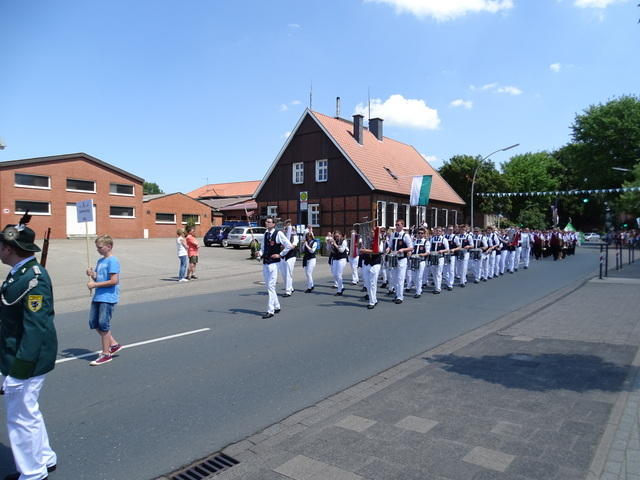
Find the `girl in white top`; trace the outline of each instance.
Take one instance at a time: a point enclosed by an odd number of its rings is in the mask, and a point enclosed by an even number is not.
[[[178,282],[187,282],[186,275],[188,261],[187,248],[185,237],[185,231],[181,228],[177,229],[176,245],[177,249],[177,253],[179,260],[179,269]]]

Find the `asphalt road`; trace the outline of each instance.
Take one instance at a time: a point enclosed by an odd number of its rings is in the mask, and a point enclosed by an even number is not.
[[[89,367],[91,356],[62,362],[48,377],[40,399],[53,447],[59,455],[59,471],[50,478],[82,480],[151,479],[218,450],[324,398],[430,348],[517,309],[596,270],[597,251],[581,248],[576,256],[563,261],[533,261],[531,269],[436,296],[426,293],[419,300],[406,295],[404,305],[391,304],[390,297],[381,296],[377,309],[367,311],[359,288],[349,285],[343,297],[337,297],[326,278],[308,296],[298,291],[290,298],[281,300],[283,312],[268,320],[260,319],[266,305],[266,292],[255,284],[245,290],[167,299],[119,306],[115,313],[113,330],[117,340],[129,346],[107,366]],[[89,353],[98,347],[98,336],[88,330],[85,311],[58,315],[56,320],[60,341],[60,359]],[[0,434],[0,477],[11,471],[13,465],[4,428]],[[207,330],[135,346],[135,343],[202,329]],[[297,269],[296,287],[302,287],[302,270]]]

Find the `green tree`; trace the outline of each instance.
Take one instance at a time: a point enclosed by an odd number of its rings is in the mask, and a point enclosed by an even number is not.
[[[634,191],[636,192],[626,192],[621,194],[616,204],[616,211],[627,213],[635,218],[640,216],[640,192]],[[640,162],[635,165],[632,172],[634,179],[623,183],[623,187],[640,187]]]
[[[159,186],[159,185],[153,182],[144,182],[143,187],[143,194],[147,195],[152,194],[160,194],[164,193]]]
[[[521,192],[554,191],[561,188],[564,172],[564,167],[554,156],[547,152],[538,152],[516,155],[508,161],[502,164],[502,179],[507,191],[512,192]],[[544,224],[549,205],[549,197],[526,196],[512,196],[508,211],[509,217],[527,226],[535,228],[540,228],[540,218]]]
[[[468,222],[470,218],[471,186],[474,172],[478,167],[474,189],[475,193],[486,193],[502,191],[503,185],[501,177],[494,164],[488,160],[481,163],[483,156],[457,155],[452,157],[440,167],[439,173],[460,196],[466,203],[466,221]],[[494,197],[475,197],[473,209],[477,212],[492,213],[498,208],[498,199]],[[501,203],[508,203],[507,199],[500,198]]]

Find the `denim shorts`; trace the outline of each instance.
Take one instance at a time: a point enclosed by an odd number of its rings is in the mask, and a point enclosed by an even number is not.
[[[89,325],[90,329],[96,329],[103,332],[107,332],[111,330],[110,325],[112,314],[116,304],[103,302],[92,302],[89,315]]]

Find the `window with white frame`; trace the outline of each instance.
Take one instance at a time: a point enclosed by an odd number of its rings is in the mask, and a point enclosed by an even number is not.
[[[304,163],[302,162],[297,162],[292,165],[293,169],[292,173],[293,175],[293,183],[296,184],[302,184],[304,181]]]
[[[430,228],[434,228],[438,226],[437,213],[437,208],[434,207],[430,209],[430,219],[429,224],[430,222]]]
[[[404,204],[404,222],[406,227],[410,227],[412,225],[410,221],[410,207],[408,204]]]
[[[110,186],[110,191],[109,191],[111,195],[115,195],[134,196],[134,185],[128,184],[123,184],[111,183]]]
[[[326,182],[328,179],[328,159],[322,159],[320,160],[316,160],[316,170],[315,172],[316,182]]]
[[[135,218],[135,211],[134,207],[120,206],[110,206],[110,217],[119,218]]]
[[[267,206],[267,216],[270,217],[276,218],[277,216],[277,206]]]
[[[19,173],[15,173],[15,185],[13,186],[20,187],[32,188],[45,189],[50,189],[50,176]]]
[[[155,223],[158,224],[175,224],[176,222],[176,214],[174,213],[156,213],[156,218]]]
[[[385,212],[385,226],[389,228],[394,228],[397,217],[397,203],[387,202]]]
[[[92,193],[96,193],[95,185],[95,181],[84,180],[67,178],[66,183],[66,190],[69,191],[81,192]]]
[[[386,226],[385,219],[386,221],[386,202],[382,201],[377,201],[377,215],[378,225],[381,226]]]
[[[187,224],[191,220],[193,224],[198,225],[200,224],[200,215],[196,214],[182,214],[182,224]]]
[[[308,221],[311,226],[316,227],[320,227],[320,204],[308,204]]]
[[[422,224],[427,222],[427,207],[425,206],[420,206],[419,209],[419,223]]]
[[[454,225],[458,225],[458,212],[457,210],[453,210],[451,211],[452,217],[452,224]]]
[[[15,202],[15,213],[19,214],[24,213],[28,210],[31,215],[51,215],[50,206],[50,202],[27,201],[17,200]]]

